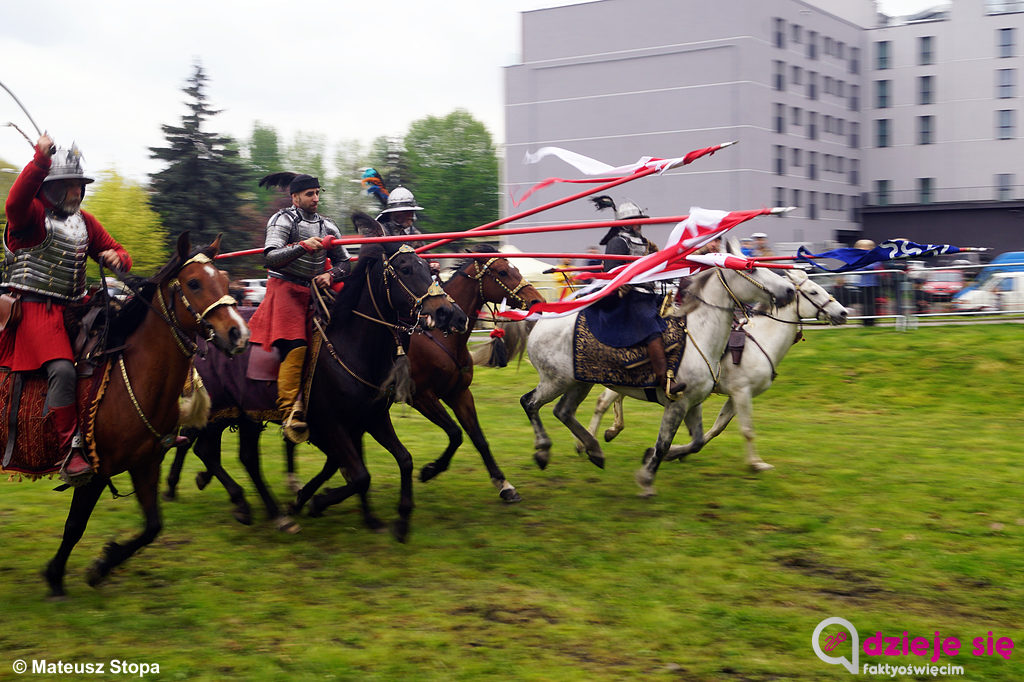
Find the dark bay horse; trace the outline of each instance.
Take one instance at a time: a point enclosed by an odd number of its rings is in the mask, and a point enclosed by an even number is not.
[[[87,439],[99,458],[98,470],[89,483],[75,489],[60,546],[43,573],[53,596],[65,595],[63,583],[68,556],[83,534],[96,503],[113,476],[128,471],[146,522],[141,533],[125,543],[110,542],[88,572],[88,584],[96,586],[115,568],[153,540],[162,528],[158,496],[160,468],[169,434],[175,433],[179,417],[178,400],[191,368],[196,336],[201,333],[224,353],[237,354],[246,348],[249,335],[248,327],[237,311],[234,300],[228,294],[228,280],[210,261],[220,249],[220,236],[205,248],[192,253],[187,231],[179,237],[175,254],[160,271],[144,283],[112,325],[112,333],[126,339],[124,350],[108,359],[104,368],[106,385],[93,406],[92,437]]]
[[[466,317],[433,282],[427,264],[407,247],[370,245],[361,250],[357,266],[347,278],[330,311],[330,321],[312,334],[310,378],[307,382],[307,422],[310,426],[310,442],[327,455],[326,470],[344,469],[348,483],[330,494],[338,502],[353,494],[359,494],[366,524],[376,529],[384,525],[373,515],[368,499],[370,477],[363,461],[362,435],[368,433],[395,457],[402,477],[398,519],[392,529],[398,540],[406,539],[412,507],[411,456],[398,439],[390,422],[391,386],[399,357],[398,352],[407,333],[432,327],[465,329]],[[229,424],[238,424],[240,443],[240,457],[272,519],[279,529],[295,532],[297,525],[282,512],[260,473],[258,440],[264,421],[281,418],[274,411],[272,382],[259,382],[236,375],[227,381],[206,380],[217,368],[197,366],[210,389],[213,413],[210,424],[201,432],[194,449],[209,471],[224,484],[235,506],[234,514],[240,521],[249,522],[252,516],[241,488],[224,470],[220,461],[219,433]],[[301,501],[292,507],[299,509],[317,489],[307,486],[299,494]]]
[[[525,309],[544,300],[538,290],[513,266],[492,247],[480,246],[471,252],[494,254],[488,258],[467,258],[442,287],[455,303],[470,316],[469,326],[465,332],[452,334],[434,330],[411,336],[408,354],[415,389],[411,401],[413,407],[444,430],[450,442],[439,459],[422,466],[419,480],[427,482],[448,469],[454,453],[463,442],[462,429],[466,431],[478,451],[501,498],[508,503],[519,502],[521,498],[513,485],[508,482],[493,456],[479,423],[470,387],[473,376],[473,360],[467,347],[471,332],[477,321],[480,309],[486,304],[506,303],[518,309]],[[315,489],[328,480],[335,471],[328,464],[308,485]],[[457,424],[442,405],[442,401],[452,409],[458,420]],[[311,509],[312,513],[322,512],[322,506]]]

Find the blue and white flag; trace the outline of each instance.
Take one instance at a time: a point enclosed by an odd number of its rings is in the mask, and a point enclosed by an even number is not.
[[[902,239],[889,239],[870,250],[851,248],[842,248],[811,255],[803,246],[798,248],[796,259],[809,263],[816,268],[831,272],[845,272],[857,270],[878,262],[918,257],[926,257],[944,254],[952,254],[967,251],[980,251],[987,250],[970,247],[958,247],[946,244],[921,244]],[[842,265],[835,268],[828,268],[817,261],[821,259],[833,259],[842,261]]]

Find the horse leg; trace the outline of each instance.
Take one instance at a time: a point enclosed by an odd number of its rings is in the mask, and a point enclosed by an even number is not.
[[[336,428],[323,445],[318,444],[326,455],[329,465],[335,469],[342,469],[346,481],[345,485],[338,488],[328,488],[310,498],[309,516],[321,516],[327,507],[340,503],[354,494],[358,494],[361,500],[364,521],[369,528],[376,531],[385,526],[373,513],[369,503],[368,494],[371,478],[363,460],[362,431],[355,434],[355,440],[345,428]],[[333,472],[326,465],[317,478],[306,485],[299,493],[299,500],[305,493],[314,491],[318,479],[326,480]]]
[[[441,428],[448,437],[448,446],[438,459],[423,466],[420,473],[420,481],[426,482],[432,479],[449,468],[450,462],[456,450],[463,442],[462,431],[445,409],[434,392],[430,391],[417,392],[414,399],[414,407],[430,421]]]
[[[578,407],[587,396],[592,388],[592,384],[576,383],[564,393],[554,409],[554,416],[566,425],[577,439],[583,443],[583,449],[591,462],[600,468],[604,469],[605,459],[597,439],[576,419],[575,414]]]
[[[614,407],[615,423],[603,433],[605,441],[610,442],[623,429],[622,402],[621,396],[611,389],[606,388],[598,398],[588,429],[589,433],[596,438],[600,423],[609,407]],[[584,449],[583,443],[577,440],[577,452],[582,453]]]
[[[669,461],[683,458],[690,454],[699,452],[707,441],[704,436],[702,422],[702,403],[698,403],[686,413],[685,419],[691,438],[690,442],[685,445],[675,446],[677,445],[670,446],[664,457],[664,461]]]
[[[490,476],[492,484],[498,489],[501,499],[508,503],[513,503],[521,501],[521,497],[512,484],[508,482],[493,456],[490,450],[489,445],[481,429],[475,407],[475,403],[471,391],[467,388],[456,396],[454,400],[447,401],[459,422],[480,454]]]
[[[123,563],[141,548],[151,543],[162,529],[158,492],[160,471],[162,458],[154,453],[145,457],[129,470],[136,496],[143,513],[145,522],[142,532],[124,544],[112,541],[106,545],[101,555],[89,569],[87,581],[90,586],[95,587],[103,581],[113,569]]]
[[[194,442],[193,451],[208,470],[197,475],[197,485],[200,477],[205,473],[207,482],[210,476],[216,477],[228,493],[230,502],[234,505],[232,515],[236,520],[244,525],[252,525],[252,510],[245,497],[243,489],[223,468],[221,454],[221,438],[223,430],[227,427],[227,422],[222,422],[201,429]]]
[[[282,514],[279,505],[263,479],[260,466],[259,438],[263,430],[262,424],[248,419],[242,419],[239,424],[239,459],[248,473],[258,493],[264,504],[268,517],[278,530],[294,534],[301,530],[297,523],[286,515]]]
[[[658,438],[654,448],[648,448],[644,456],[641,468],[636,471],[635,478],[637,483],[641,488],[640,496],[650,497],[656,494],[653,484],[656,473],[669,448],[681,422],[686,418],[688,427],[695,418],[698,423],[701,418],[701,412],[694,408],[699,408],[700,404],[690,407],[686,406],[685,394],[675,402],[666,407],[660,425]],[[703,432],[701,426],[695,423],[696,430]]]
[[[552,443],[540,419],[539,408],[563,394],[570,384],[553,381],[542,375],[541,380],[537,387],[521,397],[520,402],[530,421],[535,431],[535,450],[534,459],[540,469],[545,469],[550,460],[550,448]]]
[[[180,480],[180,476],[187,453],[191,446],[191,442],[177,447],[166,479],[167,487],[165,491],[161,494],[163,500],[170,501],[176,499],[176,489]]]
[[[723,405],[711,429],[703,436],[703,440],[700,448],[693,449],[691,445],[681,446],[672,446],[666,456],[666,460],[681,458],[700,449],[714,438],[721,434],[736,414],[733,397],[729,397]]]
[[[92,512],[109,479],[96,475],[86,485],[75,488],[65,525],[61,543],[55,555],[48,563],[43,574],[50,588],[51,597],[57,598],[66,595],[63,583],[67,561],[73,549],[83,535]]]
[[[289,504],[288,511],[290,515],[296,515],[300,513],[304,505],[310,500],[320,487],[338,471],[338,466],[329,460],[326,460],[320,472],[304,485],[296,491],[296,499]],[[322,513],[314,514],[319,517]],[[311,512],[309,516],[314,516]]]
[[[400,476],[400,495],[398,507],[398,517],[391,526],[392,534],[399,542],[406,542],[410,528],[410,520],[413,509],[413,463],[412,456],[398,438],[395,432],[388,412],[384,412],[382,416],[368,429],[368,433],[382,446],[392,454],[399,468]]]
[[[296,462],[295,455],[296,444],[288,439],[283,439],[285,447],[286,467],[286,486],[291,493],[297,493],[302,486],[297,476]]]
[[[755,447],[755,433],[753,424],[752,405],[753,396],[747,388],[736,393],[731,399],[735,405],[736,415],[739,421],[741,432],[746,441],[746,462],[750,469],[756,472],[772,470],[774,466],[762,460]]]

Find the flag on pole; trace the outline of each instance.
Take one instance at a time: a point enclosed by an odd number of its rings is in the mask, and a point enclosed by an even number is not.
[[[533,186],[517,199],[513,198],[513,206],[518,206],[536,191],[555,183],[601,183],[635,174],[648,168],[654,168],[659,173],[687,164],[706,155],[710,155],[723,148],[733,145],[737,141],[732,141],[692,151],[683,156],[668,159],[646,156],[640,158],[636,163],[615,167],[595,159],[558,147],[549,146],[541,148],[534,153],[526,152],[524,163],[533,164],[551,155],[560,159],[586,175],[603,175],[599,178],[569,179],[556,177],[548,178]]]
[[[969,247],[958,247],[946,244],[921,244],[904,239],[891,239],[882,242],[872,249],[841,248],[812,255],[804,246],[798,248],[796,259],[809,263],[816,268],[830,272],[847,272],[860,269],[872,264],[891,260],[970,252],[985,251],[985,248]],[[833,259],[841,261],[841,265],[831,269],[818,261],[820,259]]]
[[[612,277],[608,280],[600,279],[577,291],[569,298],[556,302],[536,304],[527,311],[507,310],[499,311],[498,315],[515,320],[559,317],[576,313],[611,294],[623,285],[673,279],[694,274],[709,267],[717,266],[738,269],[751,269],[755,263],[747,258],[718,253],[695,255],[695,251],[707,243],[723,235],[734,226],[758,216],[784,212],[790,209],[772,208],[730,212],[692,207],[687,218],[675,226],[665,248],[618,267],[606,274]]]

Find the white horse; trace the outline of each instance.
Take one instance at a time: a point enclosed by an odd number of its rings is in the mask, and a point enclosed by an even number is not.
[[[725,429],[734,416],[738,416],[742,434],[746,440],[746,460],[749,467],[758,472],[773,469],[772,465],[762,460],[755,448],[751,401],[770,387],[777,374],[778,365],[802,334],[802,320],[813,318],[835,325],[846,324],[848,311],[823,288],[798,270],[789,270],[785,273],[796,286],[797,295],[792,303],[779,309],[776,314],[757,314],[742,328],[746,334],[746,343],[738,366],[727,356],[723,362],[719,379],[713,391],[728,397],[711,428],[702,439],[683,446],[673,446],[666,455],[665,460],[676,459],[698,451]],[[607,388],[598,400],[588,431],[595,437],[601,420],[610,405],[614,407],[614,424],[604,432],[605,441],[610,441],[624,429],[622,395]]]
[[[674,314],[687,316],[685,321],[687,342],[676,376],[686,387],[673,402],[667,399],[662,386],[657,389],[657,401],[665,407],[657,443],[635,476],[645,495],[654,495],[653,482],[658,466],[668,451],[679,425],[684,420],[692,437],[699,441],[703,439],[700,405],[711,391],[718,378],[720,361],[731,327],[734,306],[736,302],[788,305],[795,296],[795,287],[791,281],[764,269],[746,272],[714,268],[694,276],[686,290],[682,306]],[[576,315],[544,319],[537,322],[526,343],[530,359],[539,374],[539,382],[536,388],[523,396],[520,401],[535,430],[535,460],[542,469],[549,463],[551,442],[539,418],[539,408],[561,395],[553,414],[584,444],[584,449],[592,462],[603,468],[604,456],[598,442],[576,418],[576,410],[592,389],[593,384],[576,381],[573,370],[573,343]],[[615,386],[615,391],[645,400],[645,389]]]

